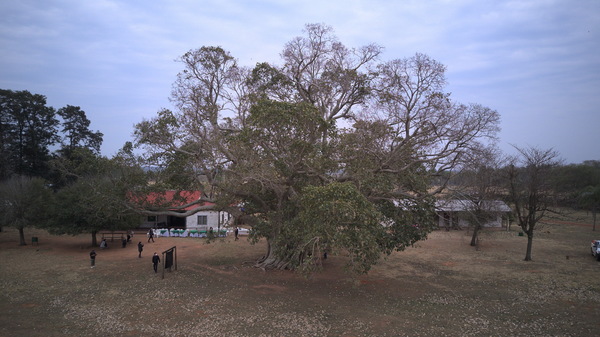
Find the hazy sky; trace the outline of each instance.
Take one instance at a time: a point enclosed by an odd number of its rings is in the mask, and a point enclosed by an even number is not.
[[[68,105],[80,106],[92,122],[91,128],[104,133],[103,155],[112,156],[131,136],[134,124],[155,115],[162,108],[173,108],[168,99],[172,84],[182,67],[175,59],[190,49],[218,45],[229,51],[243,65],[251,66],[264,61],[281,64],[279,55],[286,42],[301,34],[306,23],[323,23],[332,27],[341,41],[351,48],[375,42],[385,48],[382,60],[410,57],[418,52],[426,54],[447,66],[448,91],[457,102],[479,103],[498,111],[502,115],[500,147],[506,152],[513,152],[511,145],[555,148],[568,163],[578,163],[589,159],[600,160],[600,0],[518,0],[512,1],[490,0],[302,0],[164,0],[117,1],[113,0],[1,0],[0,5],[0,89],[25,90],[46,96],[48,105],[58,108]]]

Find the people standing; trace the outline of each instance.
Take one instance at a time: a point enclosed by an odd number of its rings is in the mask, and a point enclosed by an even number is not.
[[[239,232],[239,228],[237,226],[234,230],[235,241],[237,241],[239,239],[238,236]]]
[[[150,229],[148,233],[148,241],[149,243],[151,239],[153,243],[154,241],[154,233],[152,229]]]
[[[105,249],[108,248],[107,244],[106,239],[102,239],[101,244],[100,242],[100,247],[101,249]]]
[[[139,254],[138,257],[141,258],[141,255],[143,250],[143,246],[144,246],[141,241],[138,244],[138,250]]]
[[[214,234],[213,227],[210,227],[207,234],[207,242],[211,243],[210,242],[214,239]]]
[[[157,253],[155,252],[152,258],[153,268],[155,272],[157,274],[158,264],[160,261],[160,259]]]
[[[97,254],[96,254],[95,250],[92,250],[89,255],[90,255],[91,267],[92,268],[96,267],[95,266],[95,259]]]

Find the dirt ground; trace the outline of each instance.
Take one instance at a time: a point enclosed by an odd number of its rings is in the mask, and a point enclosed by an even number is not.
[[[367,275],[355,277],[343,272],[344,256],[329,256],[324,271],[308,279],[292,272],[265,271],[251,267],[253,262],[265,252],[265,244],[250,245],[244,236],[238,242],[229,238],[209,244],[198,238],[157,238],[155,243],[148,243],[144,234],[134,235],[133,242],[124,249],[115,241],[105,250],[97,249],[96,268],[90,268],[89,256],[91,236],[51,236],[40,230],[26,229],[27,238],[39,236],[39,245],[19,247],[17,230],[5,228],[0,234],[0,336],[373,336],[593,336],[600,332],[600,264],[590,256],[589,244],[592,239],[600,239],[600,230],[593,232],[588,219],[578,223],[564,222],[544,225],[535,235],[532,262],[523,262],[527,240],[514,231],[485,230],[482,234],[479,248],[469,247],[470,237],[467,231],[434,231],[428,239],[403,252],[397,252],[383,260]],[[164,279],[152,269],[151,254],[177,246],[177,270],[165,273]],[[141,240],[145,245],[142,258],[138,258],[136,243]]]

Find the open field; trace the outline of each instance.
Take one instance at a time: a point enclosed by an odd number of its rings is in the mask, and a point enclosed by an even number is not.
[[[0,336],[358,336],[593,336],[600,332],[600,264],[591,257],[588,245],[593,238],[600,239],[600,231],[592,232],[588,219],[579,223],[563,222],[545,225],[534,240],[533,261],[523,262],[527,238],[516,235],[518,231],[483,231],[479,249],[469,247],[470,237],[466,231],[437,231],[415,247],[382,260],[368,275],[353,277],[343,272],[344,256],[329,256],[325,271],[308,279],[290,272],[266,272],[252,267],[251,262],[265,253],[264,242],[252,247],[243,236],[238,242],[230,239],[209,244],[199,238],[158,238],[155,243],[146,243],[146,236],[136,235],[132,244],[123,249],[116,241],[106,250],[99,250],[95,269],[89,267],[90,236],[50,236],[39,230],[26,229],[27,239],[36,234],[40,239],[39,246],[19,247],[17,231],[5,228],[0,234]],[[178,270],[166,274],[164,279],[153,272],[150,258],[153,252],[160,252],[173,246],[177,247]],[[136,243],[142,239],[145,246],[142,259],[138,258]]]

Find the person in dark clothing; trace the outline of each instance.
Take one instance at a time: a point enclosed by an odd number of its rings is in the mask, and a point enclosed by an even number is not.
[[[92,268],[96,267],[95,266],[95,259],[97,254],[96,254],[95,250],[92,250],[89,255],[90,255],[91,267]]]
[[[154,238],[154,233],[152,229],[150,229],[148,233],[148,241],[146,242],[150,242],[151,239],[153,243],[154,241],[155,243],[153,236]]]
[[[127,237],[127,241],[125,242],[129,243],[131,240],[131,236],[128,232]]]
[[[122,248],[126,248],[127,242],[127,240],[126,239],[122,239]]]
[[[237,226],[234,230],[235,241],[236,241],[240,238],[238,238],[239,233],[239,229]]]
[[[138,250],[139,254],[138,257],[141,258],[141,255],[143,250],[143,246],[144,246],[141,242],[141,240],[138,244]]]
[[[210,227],[207,234],[207,242],[210,243],[214,238],[214,232],[213,227]]]
[[[152,258],[153,268],[155,272],[156,273],[157,273],[158,263],[160,263],[160,259],[157,253],[155,252]]]

